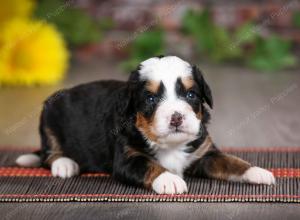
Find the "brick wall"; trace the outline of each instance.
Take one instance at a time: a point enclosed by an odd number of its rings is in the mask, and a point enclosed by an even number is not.
[[[235,27],[248,20],[253,19],[259,22],[265,22],[265,20],[269,20],[269,26],[283,27],[281,28],[291,27],[291,17],[293,12],[300,9],[300,0],[280,1],[243,1],[243,4],[239,1],[218,1],[176,0],[169,1],[149,0],[103,0],[99,1],[93,0],[75,0],[75,5],[85,9],[96,18],[100,19],[103,17],[111,17],[116,23],[118,28],[128,30],[132,30],[141,26],[149,23],[156,19],[161,19],[162,24],[168,29],[172,29],[179,26],[181,16],[187,8],[201,9],[203,7],[210,7],[212,11],[214,20],[221,25]]]
[[[105,50],[111,51],[107,45],[112,44],[115,49],[123,42],[138,33],[149,30],[159,23],[166,31],[173,34],[168,34],[173,41],[177,42],[180,35],[177,30],[179,29],[181,17],[188,8],[201,9],[207,6],[211,11],[213,20],[218,24],[230,28],[234,28],[249,20],[254,20],[264,33],[276,32],[280,35],[293,40],[300,44],[300,30],[292,26],[292,15],[296,10],[300,11],[300,0],[280,1],[279,0],[261,1],[256,0],[252,1],[239,1],[235,0],[231,1],[220,1],[214,0],[210,1],[188,0],[174,0],[170,1],[146,0],[74,0],[74,5],[84,9],[96,19],[101,19],[107,17],[111,18],[116,25],[114,29],[114,33],[109,33],[109,38],[105,39],[106,43]]]

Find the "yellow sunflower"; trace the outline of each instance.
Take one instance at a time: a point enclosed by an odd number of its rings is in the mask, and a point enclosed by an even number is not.
[[[10,0],[6,1],[1,1],[0,12],[0,25],[2,26],[5,22],[15,18],[26,18],[30,16],[35,6],[35,1],[33,0]]]
[[[54,26],[42,21],[35,21],[20,19],[15,19],[5,24],[1,31],[0,40],[0,85],[23,85],[46,84],[53,84],[63,79],[66,70],[68,66],[68,61],[69,55],[64,40]]]

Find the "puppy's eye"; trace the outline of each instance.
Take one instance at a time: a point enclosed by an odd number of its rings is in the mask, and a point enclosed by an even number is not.
[[[156,96],[152,95],[148,95],[146,99],[149,104],[152,104],[156,102]]]
[[[193,91],[188,91],[186,94],[186,98],[191,100],[196,98],[196,93]]]

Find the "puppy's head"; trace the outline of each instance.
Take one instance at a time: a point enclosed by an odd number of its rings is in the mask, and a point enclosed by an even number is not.
[[[179,58],[174,56],[168,56],[166,57],[159,57],[151,58],[141,63],[138,69],[133,71],[129,79],[129,85],[132,89],[132,101],[134,108],[135,116],[135,125],[147,140],[156,144],[169,145],[185,143],[195,139],[201,133],[201,125],[205,111],[203,103],[207,103],[210,108],[212,108],[213,102],[210,89],[197,67],[193,66]]]

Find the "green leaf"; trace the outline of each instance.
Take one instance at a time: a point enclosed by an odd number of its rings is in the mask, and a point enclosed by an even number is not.
[[[292,20],[293,20],[293,24],[297,27],[300,28],[300,11],[296,11],[298,12],[294,12]]]
[[[237,28],[234,34],[235,44],[239,46],[247,43],[254,43],[258,35],[257,28],[253,23],[249,22],[247,23],[246,23]]]
[[[288,41],[282,39],[274,35],[270,37],[265,39],[259,37],[256,41],[256,47],[254,52],[249,58],[247,62],[250,66],[258,70],[265,71],[273,71],[295,66],[297,61],[296,57],[291,53],[291,43]]]
[[[212,60],[217,62],[230,61],[241,61],[258,70],[267,71],[272,71],[284,68],[295,66],[297,59],[291,52],[291,43],[276,36],[272,36],[265,39],[260,36],[257,26],[250,22],[242,25],[233,32],[231,32],[224,28],[218,26],[213,23],[208,10],[199,11],[189,10],[184,15],[182,21],[182,30],[194,38],[197,47],[196,47],[199,54],[204,55]],[[294,20],[298,25],[300,22],[300,13],[294,14]]]
[[[232,36],[225,28],[217,26],[213,23],[208,10],[204,10],[200,12],[191,10],[189,10],[184,14],[182,21],[182,29],[185,33],[189,34],[195,38],[196,44],[198,52],[206,54],[209,58],[217,62],[221,62],[226,60],[239,59],[243,53],[239,47],[230,47],[233,43],[232,39],[234,38]]]
[[[147,31],[138,35],[137,36],[135,40],[131,43],[130,48],[130,52],[128,60],[123,62],[121,66],[124,70],[129,71],[137,67],[138,64],[142,61],[149,58],[150,57],[156,56],[164,53],[164,32],[159,29],[151,31]]]
[[[98,41],[101,37],[101,32],[99,27],[97,23],[93,21],[89,15],[80,9],[74,8],[69,5],[65,2],[60,0],[40,0],[34,15],[39,18],[44,19],[49,22],[54,23],[62,34],[70,46],[78,46],[89,43]]]

